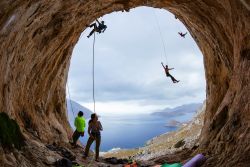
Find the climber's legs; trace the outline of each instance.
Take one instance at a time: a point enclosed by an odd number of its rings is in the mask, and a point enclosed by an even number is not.
[[[170,74],[169,76],[173,82],[174,83],[180,82],[177,80]]]
[[[76,143],[79,138],[81,134],[76,130],[75,129],[75,133],[74,131],[72,138],[73,138],[73,143],[71,144],[76,145]]]
[[[93,27],[94,25],[94,30],[97,26],[96,23],[91,24],[89,27]]]
[[[91,24],[89,27],[95,27],[93,29],[87,37],[89,38],[97,29],[97,27],[96,23]]]
[[[99,151],[101,140],[101,135],[99,134],[93,134],[92,133],[93,137],[89,137],[89,139],[88,139],[86,147],[84,153],[84,157],[88,157],[90,147],[94,141],[96,142],[95,153],[95,158],[97,162],[99,158]]]
[[[84,136],[84,132],[79,132],[76,130],[75,130],[72,136],[73,142],[71,144],[74,146],[76,146],[77,141],[81,135],[83,137]]]
[[[84,155],[86,158],[88,156],[90,147],[93,142],[95,139],[91,137],[90,136],[87,142],[87,144],[85,148]]]
[[[95,151],[96,156],[95,157],[97,161],[99,158],[99,151],[101,140],[101,136],[100,135],[96,135],[96,145],[95,149],[96,153]]]
[[[93,29],[87,37],[89,38],[95,31],[95,29]]]
[[[174,83],[178,83],[179,81],[174,78],[171,74],[166,75],[169,77],[170,77],[173,82]]]

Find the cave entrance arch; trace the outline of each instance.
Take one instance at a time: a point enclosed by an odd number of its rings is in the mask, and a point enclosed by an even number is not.
[[[178,106],[193,103],[201,103],[205,98],[205,87],[204,68],[202,59],[202,55],[196,44],[190,35],[187,35],[185,39],[179,36],[178,31],[187,32],[185,26],[170,13],[164,10],[146,7],[139,7],[126,12],[115,12],[101,17],[99,21],[104,20],[108,27],[107,31],[103,34],[97,34],[96,39],[95,53],[96,61],[96,75],[95,84],[96,90],[97,108],[96,112],[100,115],[105,131],[102,136],[103,142],[102,147],[105,151],[117,147],[127,147],[131,148],[132,144],[129,145],[125,140],[132,141],[135,147],[142,146],[146,139],[149,139],[164,133],[169,130],[163,126],[170,121],[158,118],[159,122],[148,127],[144,127],[146,132],[142,138],[136,140],[136,135],[131,134],[139,134],[142,130],[138,130],[143,125],[138,125],[137,130],[126,125],[122,119],[121,123],[122,129],[130,129],[134,132],[127,136],[121,135],[119,128],[113,128],[108,123],[112,118],[117,120],[116,115],[127,120],[129,114],[133,119],[133,113],[141,114],[141,119],[147,121],[149,117],[142,118],[143,115],[149,115],[149,111],[159,111],[164,108]],[[68,97],[93,111],[92,92],[92,58],[93,36],[87,39],[87,36],[92,29],[87,29],[82,34],[73,51],[68,78],[68,82],[70,93],[67,93]],[[172,75],[181,80],[179,84],[173,84],[170,78],[167,78],[160,63],[166,61],[160,35],[162,35],[166,44],[166,50],[168,57],[169,67],[175,67],[175,70],[171,71]],[[69,119],[72,124],[74,119],[71,110],[71,103],[68,103]],[[171,118],[175,120],[190,121],[183,116],[180,118]],[[115,134],[119,134],[114,139],[107,137]],[[75,115],[78,112],[77,107],[73,107]],[[162,32],[159,32],[158,25],[161,26]],[[190,113],[185,116],[190,118],[192,114]],[[124,130],[125,134],[129,134],[129,131]],[[83,138],[84,144],[88,138]],[[89,118],[89,113],[85,115]],[[111,117],[110,119],[105,117]]]
[[[166,9],[177,16],[186,26],[202,51],[204,58],[207,87],[207,106],[204,126],[200,141],[200,150],[213,154],[215,166],[230,166],[234,165],[243,166],[250,162],[246,155],[250,155],[249,143],[250,139],[249,126],[249,116],[250,86],[249,82],[250,74],[250,39],[249,2],[242,0],[166,0],[162,1],[148,0],[92,0],[86,1],[80,0],[56,1],[23,1],[19,0],[13,1],[8,0],[0,2],[0,45],[1,79],[0,86],[1,90],[0,103],[1,112],[5,112],[17,120],[23,130],[31,127],[36,130],[43,141],[56,140],[62,140],[66,141],[67,135],[70,131],[67,121],[65,109],[65,86],[71,54],[74,46],[78,40],[81,33],[94,19],[111,12],[129,9],[140,6],[147,6]],[[227,161],[230,156],[230,162]]]

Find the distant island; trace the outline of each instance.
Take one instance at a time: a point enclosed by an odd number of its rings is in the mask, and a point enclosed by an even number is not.
[[[183,125],[183,123],[175,120],[170,120],[166,123],[165,127],[179,127]]]
[[[198,110],[197,109],[202,107],[202,103],[189,103],[191,104],[186,104],[173,108],[166,108],[152,113],[151,115],[158,116],[162,116],[171,118],[185,115],[189,113],[194,113]]]

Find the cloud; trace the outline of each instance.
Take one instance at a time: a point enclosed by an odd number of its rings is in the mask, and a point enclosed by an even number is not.
[[[152,8],[141,7],[132,10],[128,13],[116,12],[102,17],[108,27],[105,33],[96,35],[96,49],[95,70],[96,74],[95,83],[96,98],[101,105],[104,106],[111,104],[119,106],[122,103],[133,106],[135,110],[139,110],[137,106],[154,106],[154,108],[165,106],[174,106],[192,102],[202,102],[205,97],[205,83],[203,61],[202,55],[196,44],[189,34],[184,39],[179,37],[178,31],[187,31],[185,27],[171,14],[165,10],[154,9]],[[92,38],[89,39],[85,37],[91,30],[87,29],[75,47],[70,67],[69,78],[69,84],[72,99],[85,104],[90,104],[92,99]],[[176,68],[171,72],[176,78],[182,81],[177,84],[173,84],[169,78],[166,78],[160,63],[162,60],[166,64],[161,40],[154,15],[155,12],[157,15],[165,42],[166,52],[169,66]]]

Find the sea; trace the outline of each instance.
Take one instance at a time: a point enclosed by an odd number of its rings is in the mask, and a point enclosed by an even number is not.
[[[172,126],[166,126],[167,122],[170,121],[170,118],[160,116],[150,115],[151,114],[146,115],[140,114],[142,115],[127,115],[123,116],[119,115],[108,116],[102,115],[99,118],[103,126],[103,130],[101,133],[101,138],[102,136],[100,150],[103,152],[108,151],[114,149],[125,149],[136,148],[141,147],[145,145],[147,141],[159,135],[169,132],[174,131],[178,129],[178,127]],[[191,120],[194,114],[185,114],[185,115],[173,118],[177,121],[184,122]],[[87,133],[85,133],[85,136],[80,138],[81,143],[86,145],[88,137]],[[91,148],[94,149],[94,143]]]

